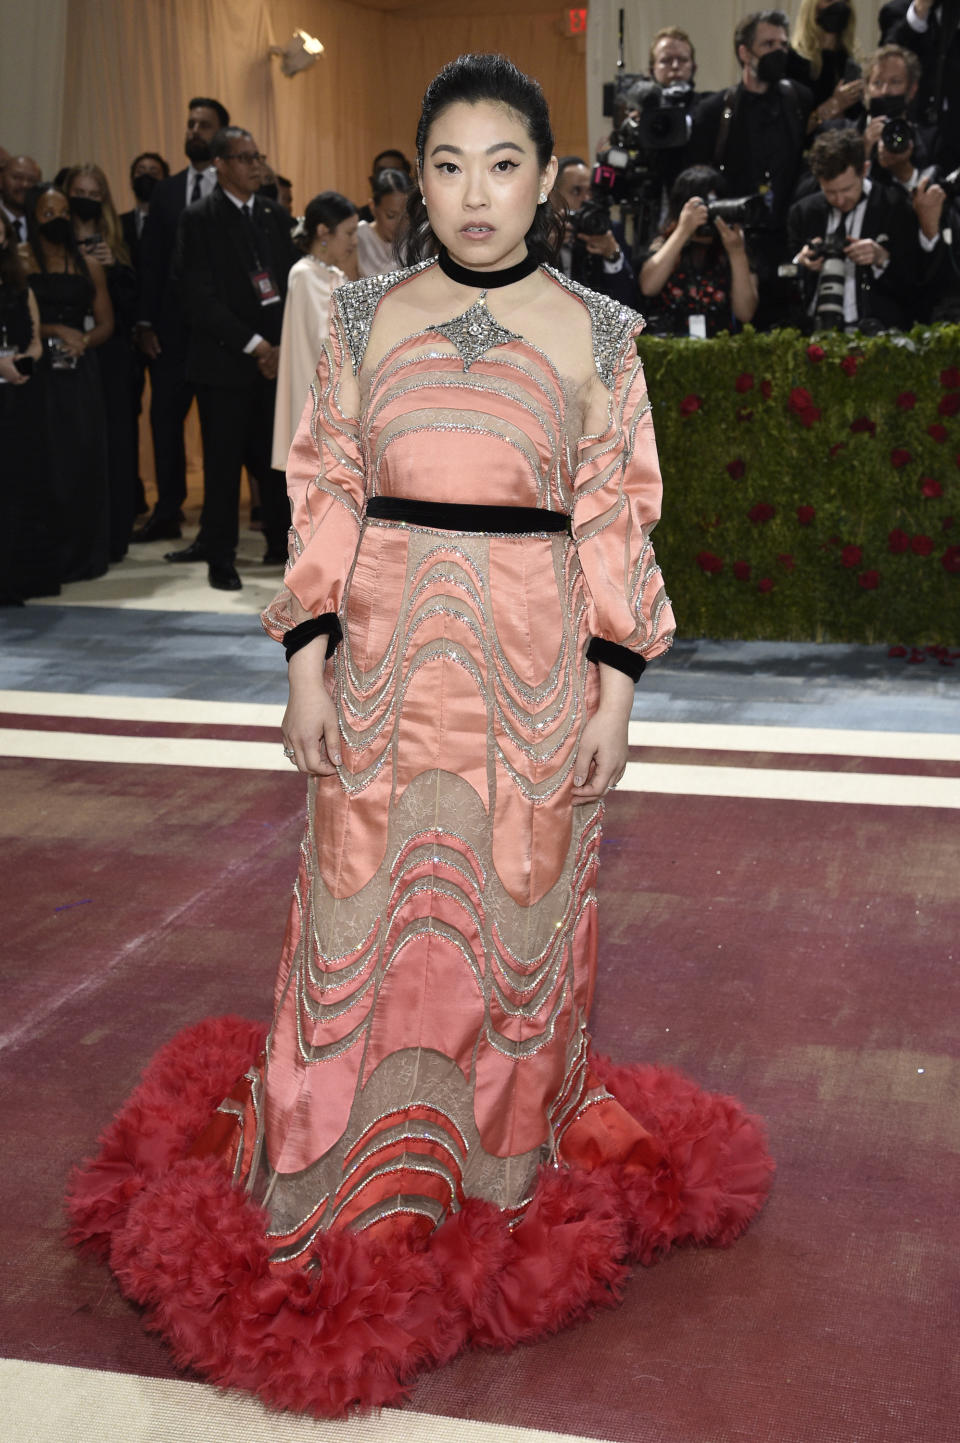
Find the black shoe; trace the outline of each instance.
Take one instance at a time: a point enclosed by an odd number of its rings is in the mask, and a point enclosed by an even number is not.
[[[182,533],[178,521],[161,519],[154,514],[139,528],[134,530],[130,539],[133,544],[145,543],[160,540],[181,539]]]
[[[164,559],[169,562],[184,563],[205,561],[209,560],[204,547],[200,546],[200,542],[196,540],[181,550],[164,553]]]
[[[288,554],[286,550],[272,549],[268,549],[263,557],[262,564],[266,566],[285,566],[288,559]]]
[[[215,589],[227,591],[236,591],[242,589],[242,582],[234,566],[228,563],[218,563],[210,562],[208,569],[208,577],[209,585]]]

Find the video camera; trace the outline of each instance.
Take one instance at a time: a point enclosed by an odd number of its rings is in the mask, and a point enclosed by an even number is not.
[[[613,122],[607,148],[599,153],[594,178],[595,195],[606,195],[607,201],[633,206],[653,204],[652,190],[657,190],[657,202],[662,188],[657,161],[660,153],[681,148],[688,142],[692,129],[692,119],[688,104],[693,92],[688,85],[661,87],[645,76],[625,73],[603,87],[603,111]]]

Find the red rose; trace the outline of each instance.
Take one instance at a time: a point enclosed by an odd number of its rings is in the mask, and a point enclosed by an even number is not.
[[[879,572],[875,570],[869,570],[861,573],[858,577],[858,582],[861,588],[865,590],[872,590],[877,588],[879,580]]]
[[[800,525],[805,526],[812,524],[816,516],[815,508],[809,505],[801,505],[797,507],[797,520]]]
[[[795,561],[792,554],[778,554],[777,559],[780,564],[788,571],[793,570],[795,566]]]
[[[764,399],[769,400],[772,395],[772,382],[768,379],[764,379],[761,383],[760,390]]]
[[[960,410],[960,391],[955,391],[943,396],[940,401],[938,407],[938,414],[947,417],[954,417]]]
[[[814,405],[812,395],[804,388],[796,387],[791,390],[788,407],[797,417],[803,426],[809,428],[821,418],[821,410]]]
[[[749,392],[754,386],[754,378],[752,374],[748,373],[741,373],[736,379],[734,385],[736,391],[741,394]]]
[[[762,524],[774,518],[776,514],[776,508],[768,503],[756,503],[748,513],[749,519],[755,524]]]
[[[851,422],[850,427],[850,431],[855,434],[865,433],[872,436],[876,434],[877,427],[875,422],[866,417],[860,417]]]
[[[699,395],[691,393],[685,396],[680,403],[680,411],[683,416],[688,416],[700,410],[702,405],[702,401]]]
[[[829,450],[829,454],[831,458],[834,458],[847,447],[847,443],[843,442],[839,442],[832,445]]]
[[[823,361],[826,356],[826,352],[823,347],[818,344],[812,344],[807,347],[807,357],[813,363],[818,363]]]
[[[733,573],[738,580],[745,581],[750,580],[751,570],[750,564],[742,560],[739,560],[733,563]]]
[[[847,376],[852,378],[856,376],[859,365],[862,358],[852,355],[848,355],[841,360],[840,367]]]
[[[909,464],[913,459],[911,453],[904,448],[895,448],[890,455],[890,461],[892,466],[896,469],[900,469]]]
[[[723,560],[714,554],[708,551],[702,551],[697,554],[696,560],[701,570],[707,574],[715,574],[721,572],[724,565]]]
[[[888,549],[891,554],[901,554],[907,551],[910,546],[910,536],[898,527],[889,532],[888,539]]]
[[[941,558],[941,564],[948,573],[952,575],[960,575],[960,546],[953,546],[947,549]]]
[[[770,578],[766,577],[761,579],[758,583],[757,588],[761,593],[768,593],[774,589],[775,582]]]
[[[940,483],[932,478],[922,478],[921,483],[921,493],[924,498],[931,499],[940,497],[943,493],[943,489]]]
[[[862,560],[862,550],[859,546],[853,545],[846,545],[841,552],[841,561],[844,566],[851,569],[859,565]]]
[[[726,469],[731,478],[735,480],[741,479],[745,473],[746,465],[742,458],[736,458],[727,464]]]
[[[960,389],[960,370],[956,367],[951,367],[940,372],[940,384],[942,388],[950,390],[955,389]]]
[[[911,542],[911,549],[913,553],[919,556],[926,556],[930,555],[933,549],[933,543],[932,538],[924,534],[917,534],[912,537]]]
[[[902,658],[907,656],[907,647],[900,645],[894,645],[889,648],[888,652],[888,656],[892,658]]]
[[[947,427],[940,423],[934,423],[927,428],[928,435],[936,442],[942,444],[948,439],[948,432]]]
[[[896,399],[896,403],[897,407],[903,410],[913,410],[917,403],[917,395],[911,391],[904,391],[899,394]]]

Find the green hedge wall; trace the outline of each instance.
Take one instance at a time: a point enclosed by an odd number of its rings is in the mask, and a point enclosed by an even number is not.
[[[708,342],[640,337],[639,347],[648,380],[665,487],[663,518],[653,540],[677,614],[680,636],[952,645],[960,641],[960,326],[917,328],[908,336],[869,338],[838,334],[809,339],[793,331],[716,337]]]

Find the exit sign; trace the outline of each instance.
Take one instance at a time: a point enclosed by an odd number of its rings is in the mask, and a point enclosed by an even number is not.
[[[576,36],[585,35],[587,30],[587,18],[588,12],[587,7],[574,7],[565,11],[565,33],[569,36]]]

